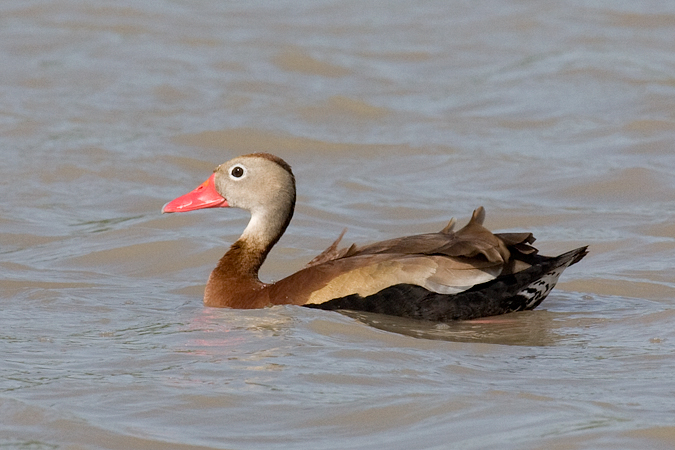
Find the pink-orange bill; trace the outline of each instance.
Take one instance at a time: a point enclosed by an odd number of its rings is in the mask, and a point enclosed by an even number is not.
[[[220,207],[229,207],[227,200],[216,191],[215,186],[215,172],[207,180],[194,190],[165,204],[162,209],[162,213],[184,212],[207,208]]]

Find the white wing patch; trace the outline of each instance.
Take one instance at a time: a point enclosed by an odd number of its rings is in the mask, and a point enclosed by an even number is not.
[[[567,266],[566,264],[547,273],[540,278],[534,281],[518,292],[517,295],[518,295],[527,299],[527,303],[525,309],[529,309],[537,306],[551,291],[555,286],[560,276]]]
[[[398,284],[409,284],[421,286],[428,290],[441,294],[455,294],[463,291],[475,285],[494,279],[502,271],[502,264],[490,267],[477,268],[465,262],[442,256],[423,256],[421,257],[406,257],[398,259],[389,259],[357,268],[339,275],[327,283],[324,287],[313,292],[306,303],[319,304],[333,299],[355,294],[365,297],[376,293],[388,287]]]

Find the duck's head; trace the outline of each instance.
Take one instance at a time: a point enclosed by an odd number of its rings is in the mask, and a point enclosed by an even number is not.
[[[255,153],[235,158],[218,166],[207,180],[194,190],[167,203],[162,209],[162,213],[184,212],[207,208],[224,207],[235,207],[250,211],[253,213],[275,204],[286,204],[295,200],[295,179],[290,166],[280,158],[267,153]]]
[[[207,180],[194,190],[167,203],[162,209],[162,213],[184,212],[207,208],[226,207],[235,207],[251,212],[251,220],[244,234],[255,235],[269,239],[271,235],[282,234],[292,217],[295,201],[295,179],[290,166],[280,158],[266,153],[255,153],[235,158],[218,166]]]

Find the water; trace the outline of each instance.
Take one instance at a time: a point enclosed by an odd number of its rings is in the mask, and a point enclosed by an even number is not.
[[[675,262],[675,53],[675,6],[662,2],[417,2],[260,2],[166,1],[154,2],[4,1],[0,7],[0,171],[4,202],[0,207],[0,354],[0,447],[15,449],[387,449],[504,448],[522,449],[675,448],[675,343],[672,269]],[[303,266],[348,226],[345,242],[364,242],[441,229],[452,215],[464,223],[475,206],[485,205],[490,230],[534,232],[544,255],[590,244],[590,256],[566,271],[558,287],[538,310],[481,321],[435,325],[378,316],[348,315],[285,306],[253,311],[205,309],[200,303],[205,280],[214,264],[247,223],[244,212],[228,210],[161,216],[161,205],[201,183],[218,163],[249,151],[273,151],[293,165],[300,189],[296,217],[263,268],[264,280],[277,279]]]

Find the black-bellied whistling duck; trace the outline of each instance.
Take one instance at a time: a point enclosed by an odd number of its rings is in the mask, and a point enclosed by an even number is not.
[[[531,244],[534,240],[532,233],[512,233],[494,234],[483,227],[484,211],[482,207],[475,210],[469,224],[457,231],[453,231],[454,219],[440,232],[398,238],[367,245],[337,249],[341,236],[327,249],[301,270],[273,284],[262,283],[258,278],[258,272],[270,250],[287,228],[294,211],[296,195],[294,175],[286,162],[271,154],[258,153],[238,157],[217,167],[212,175],[195,190],[166,204],[162,212],[178,212],[217,207],[235,207],[249,210],[251,218],[241,237],[233,244],[212,272],[205,289],[204,304],[211,307],[260,308],[272,305],[291,304],[333,310],[339,309],[365,311],[438,321],[476,318],[535,308],[549,293],[566,267],[577,262],[587,254],[585,246],[556,257],[540,256]]]

